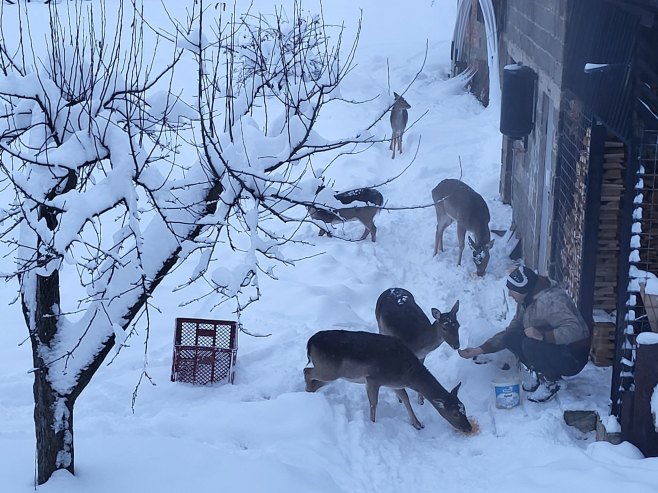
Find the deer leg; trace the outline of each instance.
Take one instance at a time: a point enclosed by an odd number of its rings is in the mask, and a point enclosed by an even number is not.
[[[425,427],[422,424],[418,419],[415,414],[413,410],[406,390],[404,388],[400,389],[394,389],[395,392],[399,399],[404,405],[406,409],[409,416],[410,421],[413,427],[418,430],[419,430]]]
[[[445,211],[444,206],[441,202],[437,202],[435,206],[437,218],[437,225],[436,230],[435,241],[434,256],[436,256],[439,251],[444,252],[443,243],[443,234],[446,228],[452,223],[452,219],[447,214]]]
[[[366,224],[364,222],[365,229],[363,234],[360,239],[360,240],[364,240],[370,234],[372,243],[376,241],[376,231],[377,229],[374,223]]]
[[[452,221],[446,222],[442,220],[437,225],[435,237],[435,241],[434,256],[436,256],[439,251],[444,252],[443,241],[443,234],[446,228],[450,225]]]
[[[305,390],[308,392],[314,392],[323,386],[328,382],[319,380],[315,378],[316,369],[312,367],[308,367],[304,369]]]
[[[443,232],[437,225],[435,236],[435,241],[434,254],[432,255],[436,256],[439,250],[443,252],[442,240],[442,236]]]
[[[459,256],[457,266],[461,265],[462,256],[465,244],[464,240],[465,238],[466,229],[462,227],[461,227],[458,222],[457,230],[457,234],[459,243]]]
[[[378,401],[378,395],[380,386],[375,383],[370,379],[366,379],[366,389],[369,402],[370,406],[370,418],[373,423],[376,419],[376,409]]]

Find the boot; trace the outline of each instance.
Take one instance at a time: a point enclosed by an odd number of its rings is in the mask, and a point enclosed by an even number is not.
[[[522,387],[524,391],[532,393],[536,391],[540,385],[538,374],[534,370],[525,368],[526,370],[523,375],[522,380]]]
[[[560,384],[556,381],[551,381],[540,375],[539,384],[534,392],[528,392],[527,398],[529,401],[539,403],[548,401],[554,397],[560,389]]]

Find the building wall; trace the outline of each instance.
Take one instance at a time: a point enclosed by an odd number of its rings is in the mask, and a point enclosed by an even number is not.
[[[500,51],[501,75],[506,64],[521,63],[533,69],[537,74],[537,93],[535,107],[535,126],[527,141],[527,146],[521,141],[506,141],[503,146],[501,183],[508,183],[509,190],[504,191],[503,196],[508,195],[513,209],[513,219],[522,242],[525,262],[542,273],[549,273],[547,256],[539,262],[540,241],[546,241],[550,246],[550,238],[540,234],[542,219],[548,221],[552,217],[550,213],[542,218],[542,204],[552,204],[549,185],[548,200],[544,196],[544,179],[551,181],[555,171],[557,133],[561,97],[560,86],[562,81],[566,24],[566,10],[567,0],[505,0],[498,5],[503,11],[498,13],[500,38]],[[553,129],[554,138],[547,140],[546,129]],[[547,141],[554,143],[546,153]],[[545,161],[548,153],[550,161],[547,167]],[[550,113],[552,122],[547,122]]]

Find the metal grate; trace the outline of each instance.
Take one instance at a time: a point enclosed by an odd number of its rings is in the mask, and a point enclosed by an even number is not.
[[[587,189],[586,185],[589,166],[591,134],[591,117],[583,112],[583,104],[572,95],[565,95],[565,103],[562,116],[563,126],[559,138],[559,147],[555,183],[555,207],[553,244],[554,260],[550,275],[564,287],[578,305],[579,300],[583,259],[583,248]]]
[[[641,272],[658,273],[656,262],[656,248],[658,244],[658,198],[656,194],[658,139],[658,74],[655,68],[658,62],[655,46],[658,41],[658,30],[650,26],[641,25],[632,31],[636,35],[634,56],[631,75],[633,100],[628,106],[634,108],[631,157],[629,161],[629,171],[625,189],[624,212],[623,220],[624,238],[621,246],[619,286],[625,289],[619,289],[616,350],[611,391],[612,413],[622,418],[622,425],[628,417],[626,411],[633,406],[624,404],[634,391],[635,336],[641,332],[649,330],[644,301],[638,291]]]
[[[220,320],[176,318],[171,380],[201,385],[226,380],[233,384],[234,376],[234,367],[237,355],[237,322]]]
[[[633,203],[633,223],[632,227],[630,263],[631,264],[627,306],[628,312],[624,318],[628,321],[624,333],[623,354],[621,372],[620,387],[625,390],[632,390],[634,381],[633,374],[635,355],[635,338],[639,333],[651,330],[640,290],[640,283],[646,281],[647,273],[658,275],[658,130],[643,131],[638,151],[639,167],[635,189],[635,199]]]
[[[638,175],[638,194],[636,202],[636,208],[634,216],[636,227],[634,233],[639,236],[639,259],[634,262],[638,269],[656,274],[658,274],[658,131],[643,131],[639,153],[639,159],[640,169]]]

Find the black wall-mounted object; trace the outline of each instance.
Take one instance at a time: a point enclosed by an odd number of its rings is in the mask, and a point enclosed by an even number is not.
[[[529,67],[518,64],[504,66],[501,105],[500,132],[512,139],[522,139],[528,136],[533,129],[535,112],[536,73]]]

